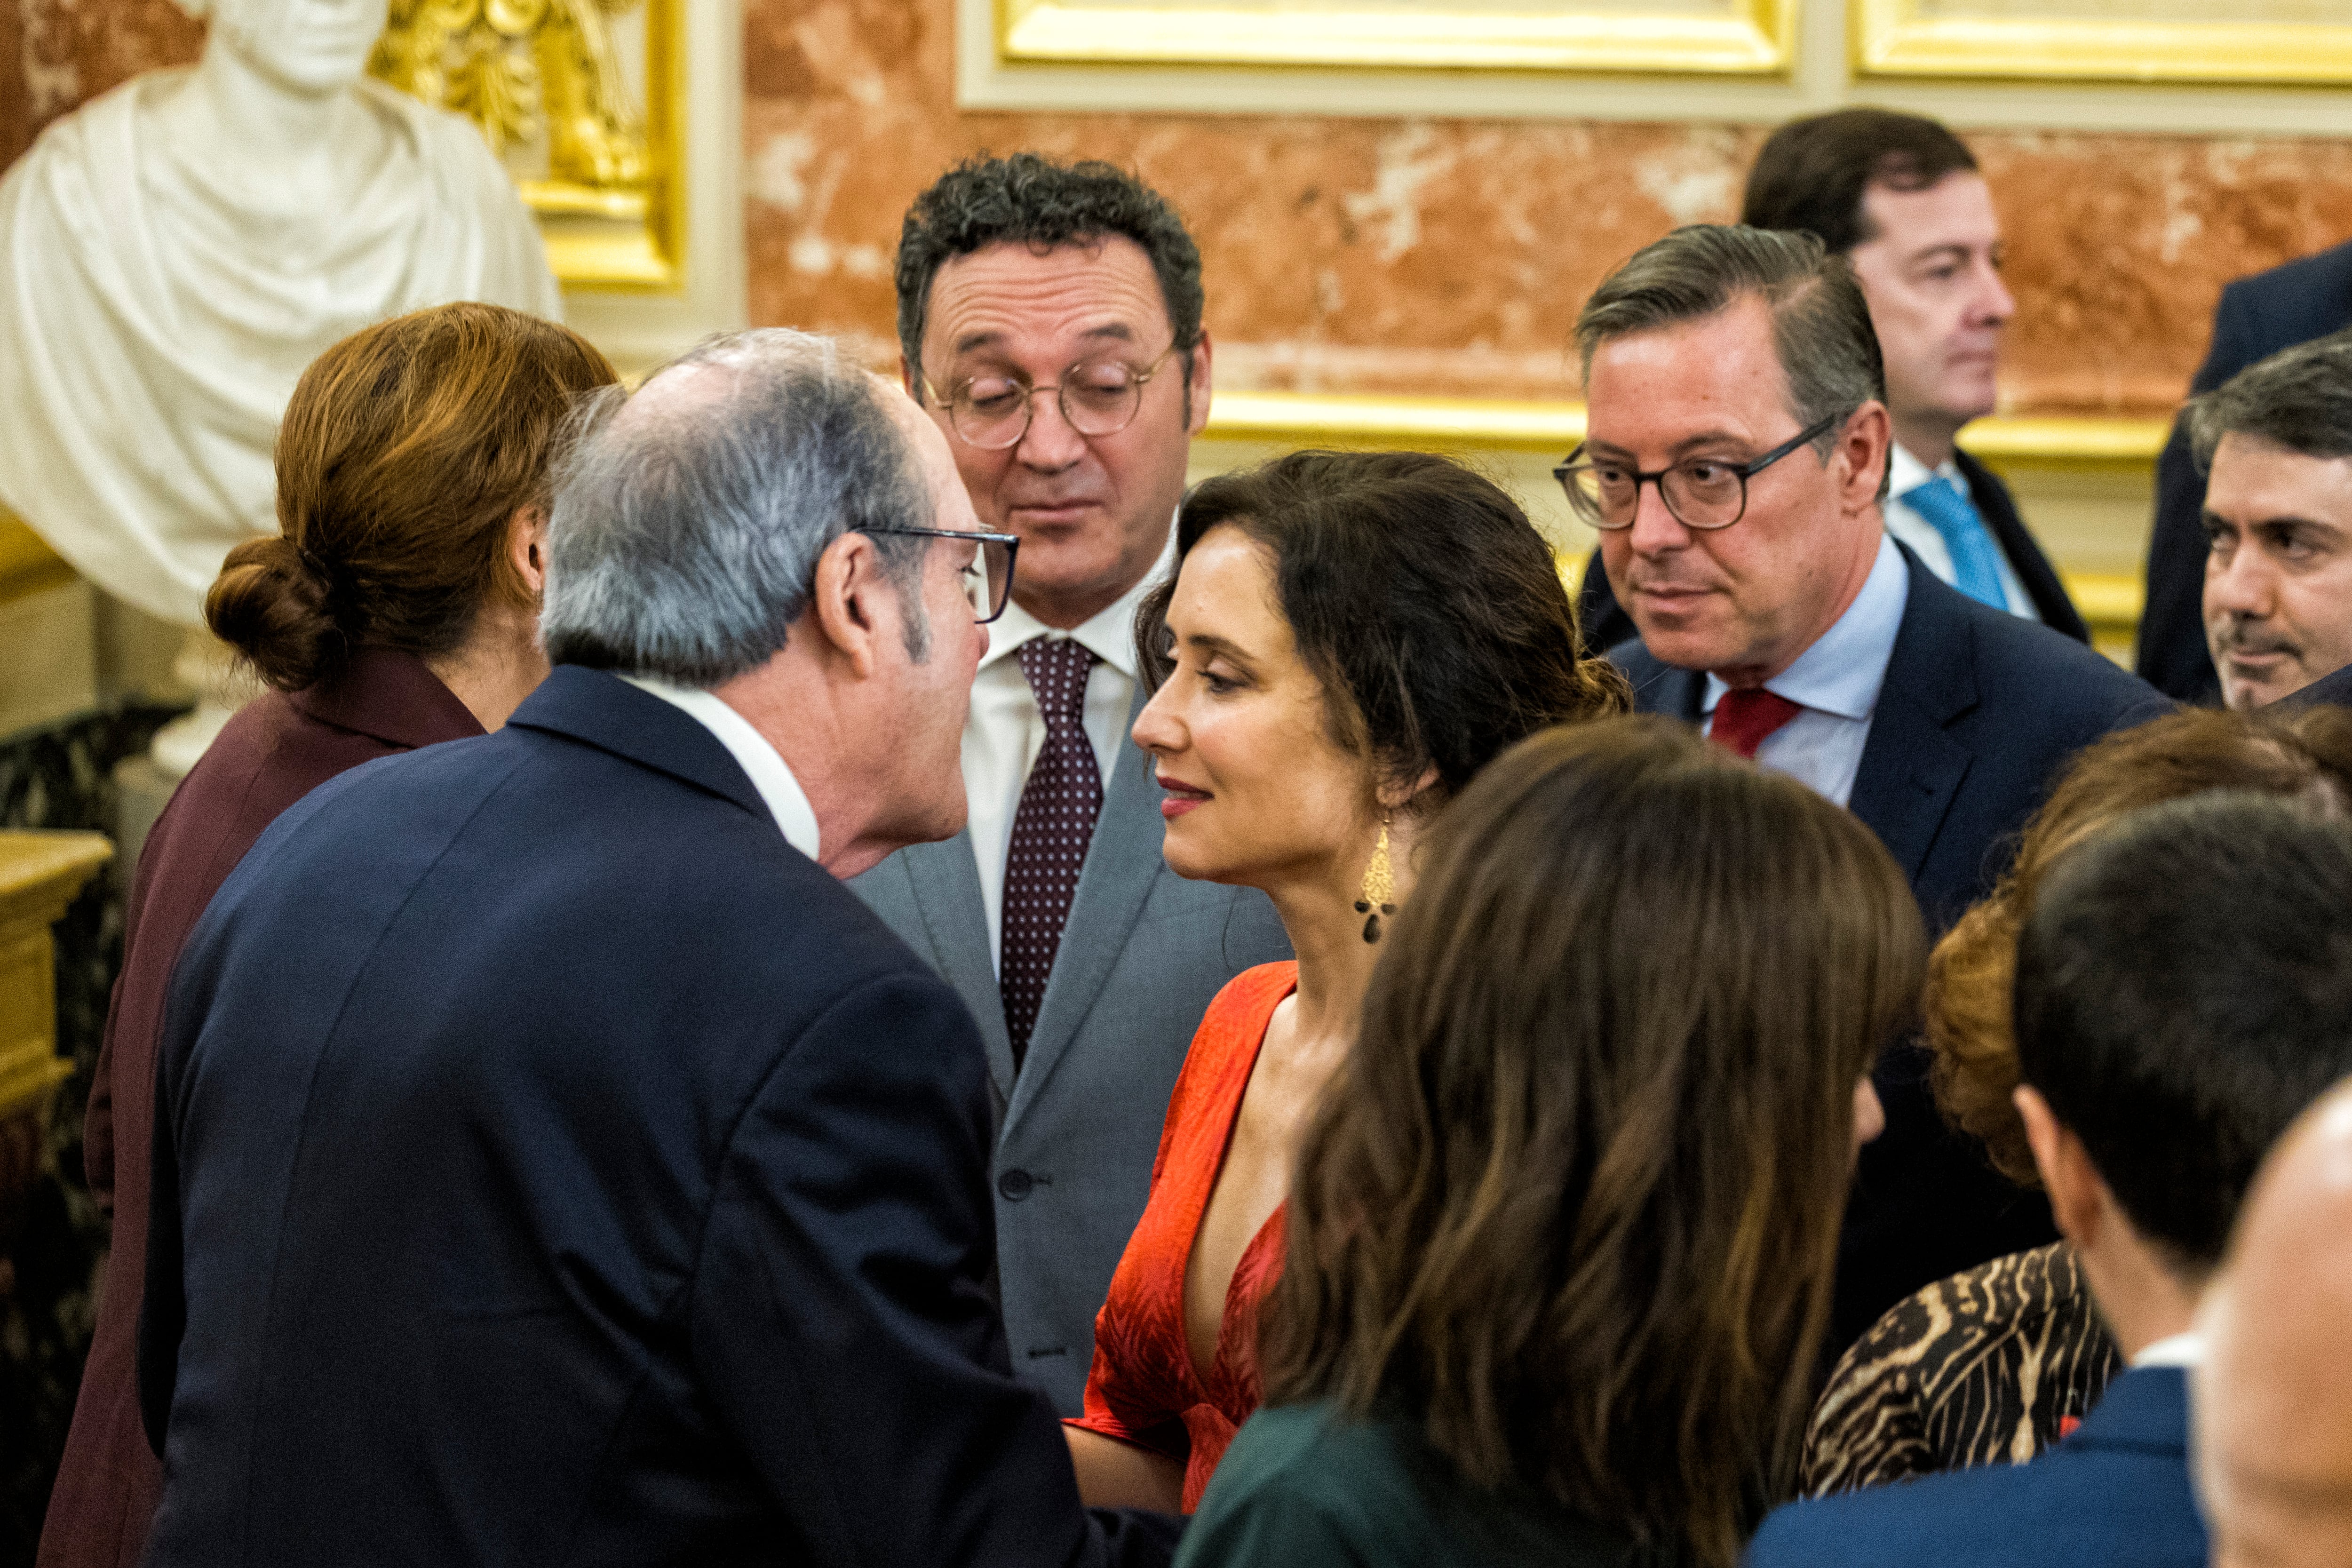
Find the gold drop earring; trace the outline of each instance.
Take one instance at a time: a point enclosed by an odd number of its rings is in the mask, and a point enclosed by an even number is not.
[[[1369,944],[1376,944],[1380,939],[1381,917],[1394,914],[1394,880],[1389,847],[1390,814],[1384,812],[1376,846],[1364,874],[1360,896],[1355,905],[1356,911],[1367,916],[1362,931],[1363,941]]]

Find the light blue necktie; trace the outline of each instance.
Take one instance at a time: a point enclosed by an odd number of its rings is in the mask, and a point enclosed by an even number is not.
[[[1999,547],[1969,497],[1947,477],[1937,475],[1897,498],[1933,526],[1948,548],[1954,565],[1954,586],[1969,596],[1993,608],[2007,610],[2008,603],[2000,580]]]

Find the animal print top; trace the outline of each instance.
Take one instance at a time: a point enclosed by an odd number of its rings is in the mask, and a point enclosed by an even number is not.
[[[1944,1470],[2031,1459],[2072,1429],[2125,1363],[2099,1320],[2071,1249],[2061,1243],[2002,1258],[1929,1285],[1894,1306],[1840,1361],[1809,1422],[1800,1482],[1802,1496],[1821,1497]]]

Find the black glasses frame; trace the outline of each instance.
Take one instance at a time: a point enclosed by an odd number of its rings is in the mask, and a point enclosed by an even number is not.
[[[1853,409],[1843,413],[1825,416],[1778,447],[1743,465],[1702,458],[1687,459],[1655,471],[1634,470],[1633,504],[1624,521],[1613,523],[1604,521],[1597,501],[1584,491],[1575,477],[1592,468],[1593,463],[1577,461],[1585,447],[1581,444],[1551,471],[1561,487],[1573,510],[1592,526],[1606,532],[1631,529],[1638,514],[1640,491],[1643,484],[1655,483],[1667,511],[1684,527],[1700,531],[1712,531],[1733,526],[1745,516],[1748,479],[1852,417]],[[1689,462],[1716,461],[1738,478],[1740,485],[1739,505],[1731,517],[1721,522],[1701,523],[1684,518],[1663,483],[1665,476]]]
[[[964,431],[956,416],[956,399],[969,390],[973,378],[968,377],[948,390],[939,405],[949,414],[948,426],[958,440],[979,450],[1002,451],[1019,446],[1034,424],[1035,397],[1043,392],[1053,391],[1064,421],[1083,437],[1100,437],[1115,435],[1129,426],[1140,407],[1144,388],[1164,367],[1168,360],[1179,351],[1174,343],[1142,369],[1128,366],[1132,377],[1133,403],[1124,421],[1109,429],[1088,431],[1080,427],[1067,405],[1066,389],[1074,372],[1103,360],[1118,360],[1116,354],[1101,354],[1076,361],[1065,368],[1060,380],[1047,387],[1026,384],[1015,375],[1005,377],[1023,388],[1023,410],[1018,427],[1008,440],[987,445],[975,439]]]
[[[905,527],[881,527],[856,531],[870,535],[910,536],[974,542],[978,544],[996,544],[1004,547],[1005,558],[1002,583],[991,582],[992,603],[987,614],[975,616],[976,624],[989,625],[1000,617],[1010,601],[1010,587],[1013,579],[1020,541],[1017,535],[995,532]]]

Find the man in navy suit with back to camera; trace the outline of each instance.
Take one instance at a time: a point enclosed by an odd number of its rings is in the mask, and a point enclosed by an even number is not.
[[[148,1561],[155,1564],[858,1563],[1075,1564],[1167,1562],[1175,1521],[1084,1510],[1051,1405],[1012,1375],[991,1288],[990,1110],[982,1043],[961,1001],[839,882],[906,844],[952,836],[966,815],[956,758],[970,683],[1013,564],[1004,538],[979,532],[940,435],[908,399],[815,337],[757,331],[708,342],[628,394],[610,387],[585,405],[557,479],[542,626],[554,671],[499,733],[352,771],[286,812],[226,882],[184,950],[163,1029],[141,1376],[143,1413],[168,1474]]]
[[[2352,839],[2340,807],[2221,792],[2169,803],[2137,815],[2063,856],[2039,890],[2019,945],[2015,984],[2020,1110],[2042,1179],[2101,1316],[2128,1363],[2069,1436],[2032,1462],[1954,1472],[1783,1507],[1766,1521],[1748,1556],[1749,1568],[1887,1568],[1967,1563],[1972,1568],[2205,1568],[2209,1542],[2193,1495],[2187,1451],[2189,1373],[2205,1361],[2197,1317],[2263,1155],[2304,1110],[2352,1068]],[[2321,1356],[2341,1360],[2339,1338]]]
[[[1878,343],[1850,265],[1809,235],[1701,225],[1679,230],[1637,254],[1600,286],[1577,324],[1590,412],[1589,438],[1559,471],[1572,507],[1601,532],[1603,566],[1641,635],[1610,652],[1634,682],[1638,708],[1686,719],[1742,754],[1799,779],[1860,816],[1904,868],[1933,931],[1990,890],[2004,849],[2067,756],[2109,731],[2161,710],[2157,694],[2080,643],[1949,588],[1881,525],[1891,430]],[[1881,1311],[1929,1280],[2052,1238],[2046,1207],[1995,1174],[1979,1148],[1941,1121],[1926,1080],[1925,1051],[1907,1044],[1889,1050],[1874,1074],[1888,1127],[1864,1152],[1842,1253],[1832,1352],[1866,1330]]]
[[[1936,575],[1979,600],[2088,641],[2090,633],[2000,478],[1955,444],[1962,427],[1994,410],[2000,338],[2016,307],[2001,279],[2001,229],[1988,184],[1966,144],[1931,118],[1873,108],[1856,108],[1791,121],[1768,138],[1748,176],[1740,222],[1748,226],[1810,233],[1853,263],[1882,351],[1892,436],[1885,524]],[[1580,609],[1589,642],[1604,648],[1635,635],[1634,626],[1615,600],[1596,555],[1585,576]]]

